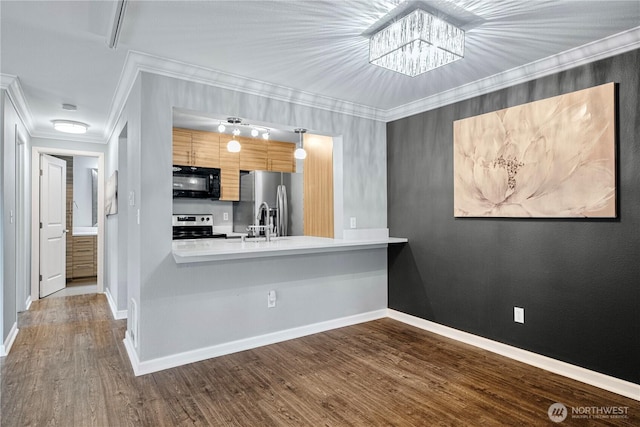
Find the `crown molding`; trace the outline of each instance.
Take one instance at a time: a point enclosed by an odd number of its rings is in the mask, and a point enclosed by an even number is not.
[[[100,144],[106,144],[108,141],[99,136],[89,136],[85,134],[80,134],[62,133],[58,131],[52,130],[51,131],[38,129],[30,132],[32,138],[54,139],[56,140],[78,142]]]
[[[33,116],[27,102],[18,77],[13,75],[4,74],[0,74],[0,87],[6,91],[26,129],[30,136],[33,136],[34,128],[34,121]]]
[[[34,122],[33,115],[29,107],[18,77],[6,74],[0,74],[0,88],[6,90],[8,95],[16,110],[18,115],[25,127],[31,138],[41,138],[80,142],[99,143],[105,143],[106,141],[99,137],[83,136],[71,134],[63,134],[53,131],[48,131],[36,129]]]
[[[144,72],[240,92],[319,109],[365,118],[375,120],[384,120],[385,111],[355,103],[298,90],[257,80],[251,79],[137,51],[130,50],[128,53],[111,106],[104,139],[108,139],[115,128],[118,119],[123,110],[126,101],[139,73]]]
[[[385,111],[384,121],[389,122],[434,109],[467,99],[492,92],[563,71],[589,63],[640,48],[640,26],[573,49],[557,54],[471,83]]]

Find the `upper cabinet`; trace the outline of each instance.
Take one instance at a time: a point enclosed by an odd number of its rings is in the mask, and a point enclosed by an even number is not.
[[[173,130],[173,165],[185,165],[189,166],[192,165],[192,142],[191,131],[183,129],[175,128]]]
[[[221,179],[221,191],[220,200],[227,201],[239,201],[239,182],[240,170],[239,166],[240,162],[240,158],[239,153],[231,153],[226,148],[226,144],[220,145]]]
[[[295,144],[286,142],[276,141],[268,141],[267,148],[267,170],[283,172],[295,172],[296,168],[294,156],[294,152],[296,147]]]
[[[218,168],[220,167],[220,152],[219,145],[220,135],[215,133],[177,128],[173,128],[173,165],[179,165]]]
[[[281,141],[266,141],[261,139],[238,136],[236,140],[241,144],[241,151],[237,153],[230,153],[227,149],[227,143],[231,136],[212,132],[178,128],[173,128],[173,164],[178,165],[204,167],[221,168],[221,195],[220,200],[231,201],[239,201],[239,179],[240,171],[264,170],[284,172],[296,172],[296,163],[294,158],[295,144]]]
[[[192,131],[193,166],[216,168],[221,168],[220,152],[219,148],[220,135],[212,132],[196,131]]]
[[[255,170],[267,170],[268,156],[268,150],[267,141],[258,139],[243,137],[237,137],[237,139],[241,145],[240,157],[239,162],[240,166],[240,170],[250,171]]]

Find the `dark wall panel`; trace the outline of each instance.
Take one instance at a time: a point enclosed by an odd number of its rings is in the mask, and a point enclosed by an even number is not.
[[[624,54],[393,122],[388,124],[388,220],[391,235],[409,237],[408,245],[389,247],[389,308],[636,383],[640,383],[640,212],[640,112],[638,107],[640,50]],[[602,84],[616,81],[618,94],[618,218],[614,220],[478,219],[453,217],[453,121]],[[525,324],[513,323],[513,306],[525,307]]]

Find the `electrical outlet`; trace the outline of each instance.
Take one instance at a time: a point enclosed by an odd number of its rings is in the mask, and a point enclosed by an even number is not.
[[[224,221],[228,221],[229,217],[227,212],[224,212],[223,215],[223,219]]]
[[[357,228],[356,217],[350,217],[350,228],[354,229]]]
[[[523,324],[525,323],[524,312],[524,308],[518,307],[514,307],[514,322]]]
[[[267,305],[268,308],[272,308],[276,306],[276,291],[274,290],[270,290],[268,293],[267,299],[268,304]]]

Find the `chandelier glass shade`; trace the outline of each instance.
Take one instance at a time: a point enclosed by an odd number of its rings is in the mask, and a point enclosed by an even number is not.
[[[379,31],[370,38],[370,63],[413,77],[463,58],[465,33],[457,27],[420,9],[416,9],[408,15]]]

